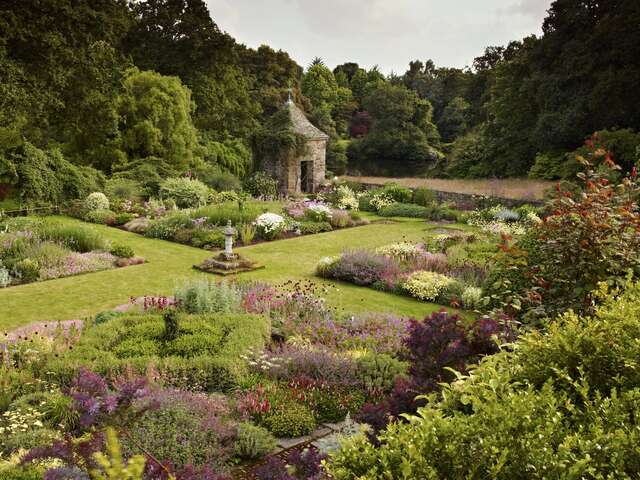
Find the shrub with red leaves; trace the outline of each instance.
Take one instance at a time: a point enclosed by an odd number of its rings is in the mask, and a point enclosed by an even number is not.
[[[453,374],[448,368],[465,372],[470,364],[478,362],[482,356],[495,353],[499,350],[495,338],[510,339],[507,327],[497,320],[484,318],[470,324],[465,323],[457,314],[452,315],[443,310],[435,313],[421,321],[413,319],[409,322],[408,335],[405,340],[406,352],[403,356],[410,363],[408,379],[401,378],[396,380],[393,391],[388,398],[378,404],[366,404],[356,416],[356,420],[369,424],[374,431],[370,438],[375,444],[375,434],[386,427],[390,419],[397,418],[404,413],[414,413],[423,402],[416,399],[417,396],[437,391],[440,384],[453,380]]]
[[[406,358],[410,363],[409,373],[414,384],[426,392],[432,391],[437,388],[438,383],[451,381],[453,374],[445,368],[452,368],[459,371],[465,371],[468,364],[477,362],[481,356],[497,352],[498,348],[492,337],[501,333],[502,329],[498,322],[490,319],[484,319],[467,327],[457,314],[451,315],[444,310],[433,314],[422,321],[411,320],[409,326],[409,334],[404,342],[407,348]]]

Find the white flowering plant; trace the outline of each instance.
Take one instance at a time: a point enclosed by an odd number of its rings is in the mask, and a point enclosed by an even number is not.
[[[461,297],[464,308],[469,309],[477,308],[480,304],[482,299],[483,292],[482,288],[474,286],[467,286],[464,290]]]
[[[0,288],[4,288],[10,285],[13,281],[13,279],[11,275],[9,270],[3,266],[2,262],[0,260]]]
[[[336,189],[336,193],[337,199],[336,206],[340,209],[357,211],[359,208],[359,202],[354,191],[346,185],[341,185]]]
[[[98,192],[93,192],[87,196],[84,203],[86,210],[90,211],[101,210],[108,210],[110,207],[110,203],[107,197],[104,193]]]
[[[316,266],[316,272],[319,276],[324,277],[330,277],[330,272],[334,265],[336,265],[340,258],[341,257],[333,257],[327,256],[320,259]]]
[[[396,259],[402,262],[406,262],[420,256],[424,251],[419,246],[409,242],[398,242],[377,248],[375,252],[380,255]]]
[[[478,228],[482,231],[496,235],[506,235],[515,236],[524,235],[527,231],[529,227],[541,221],[539,217],[534,212],[530,211],[523,215],[516,211],[507,209],[500,205],[498,205],[487,209],[477,210],[471,213],[468,218],[467,223]]]
[[[271,240],[277,237],[284,231],[286,224],[285,218],[277,214],[268,212],[258,216],[254,222],[255,225],[261,238],[267,240]]]
[[[323,203],[315,202],[309,202],[305,204],[305,216],[310,220],[318,222],[323,221],[329,221],[332,217],[332,211],[330,207]]]
[[[375,193],[369,203],[377,211],[383,208],[392,204],[395,203],[394,199],[389,195],[385,193]]]

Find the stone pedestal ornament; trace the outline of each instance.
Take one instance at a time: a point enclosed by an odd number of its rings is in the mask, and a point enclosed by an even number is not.
[[[233,237],[237,234],[237,230],[232,226],[231,220],[229,220],[227,224],[223,230],[223,234],[225,235],[225,245],[224,256],[228,259],[234,259],[233,248]]]

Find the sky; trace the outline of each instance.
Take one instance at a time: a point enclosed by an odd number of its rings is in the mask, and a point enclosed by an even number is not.
[[[294,60],[306,68],[315,57],[321,57],[330,68],[351,60],[368,69],[376,64],[385,73],[403,73],[411,60],[434,60],[437,66],[456,67],[462,68],[471,64],[474,58],[482,54],[486,46],[503,45],[531,34],[540,34],[542,21],[552,0],[206,0],[215,23],[239,42],[254,48],[264,44],[287,51]]]

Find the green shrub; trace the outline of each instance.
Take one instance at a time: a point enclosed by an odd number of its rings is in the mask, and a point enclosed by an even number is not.
[[[164,312],[163,316],[164,324],[164,329],[163,338],[168,341],[172,341],[177,339],[179,332],[179,328],[178,315],[176,311],[171,309]]]
[[[430,210],[426,207],[413,204],[395,203],[381,208],[378,212],[379,215],[386,217],[402,217],[425,218],[429,217]]]
[[[329,222],[312,222],[306,221],[300,223],[300,231],[302,235],[311,234],[315,234],[334,230]]]
[[[482,288],[474,286],[466,286],[463,291],[461,297],[462,302],[465,309],[473,309],[478,308],[481,304],[483,293]]]
[[[137,200],[142,197],[142,187],[140,183],[131,179],[114,177],[116,178],[107,179],[105,189],[108,197],[112,200]]]
[[[44,467],[38,466],[13,466],[4,468],[0,465],[0,478],[3,480],[42,480],[45,474]]]
[[[109,244],[107,240],[95,230],[87,226],[75,224],[52,223],[46,222],[40,230],[40,234],[43,239],[56,243],[60,243],[71,250],[83,253],[96,250],[109,251]]]
[[[132,213],[125,212],[123,213],[117,213],[114,219],[113,224],[116,225],[123,225],[129,222],[135,218],[137,217]]]
[[[161,219],[158,219],[150,221],[143,235],[149,238],[153,238],[167,240],[173,239],[173,238],[177,232],[177,227],[169,224]]]
[[[115,318],[116,318],[121,315],[122,315],[122,313],[111,310],[107,311],[99,312],[94,318],[94,323],[97,325],[110,321]]]
[[[250,245],[253,241],[257,233],[257,227],[251,223],[242,223],[238,228],[238,232],[240,240],[243,245]]]
[[[51,373],[51,379],[55,379],[62,385],[68,385],[80,367],[85,367],[113,379],[129,370],[143,374],[149,367],[158,371],[166,385],[184,389],[211,391],[226,390],[233,387],[246,372],[244,364],[237,359],[249,349],[262,349],[270,335],[270,321],[264,317],[244,314],[221,314],[189,315],[183,314],[179,316],[179,334],[174,340],[168,341],[164,338],[165,324],[162,315],[147,313],[126,313],[107,322],[87,328],[73,349],[58,357],[50,357],[46,367]]]
[[[593,317],[580,317],[574,313],[568,313],[545,325],[546,332],[533,331],[519,341],[518,357],[522,372],[518,375],[540,388],[547,379],[553,379],[556,384],[570,390],[575,388],[570,379],[582,377],[591,389],[607,396],[614,390],[620,392],[640,387],[640,370],[636,367],[640,352],[640,344],[637,340],[640,336],[640,283],[627,281],[624,289],[611,291],[603,282],[595,295],[602,305],[596,309]]]
[[[13,433],[8,435],[5,433],[0,441],[0,451],[6,454],[10,454],[18,451],[22,449],[29,450],[36,447],[47,446],[60,435],[54,429],[46,427],[33,427],[26,430]]]
[[[237,191],[226,191],[216,192],[212,189],[209,196],[209,203],[214,204],[218,204],[230,202],[238,202],[240,197]]]
[[[49,242],[42,242],[42,243],[34,245],[29,255],[29,258],[39,265],[40,268],[49,268],[58,266],[63,264],[65,259],[70,254],[69,250],[57,244]]]
[[[214,170],[202,176],[203,181],[211,188],[218,192],[229,191],[235,191],[237,192],[242,190],[242,186],[240,181],[237,176],[229,172],[218,170]]]
[[[141,447],[155,457],[170,461],[175,466],[180,469],[188,465],[195,467],[207,466],[221,468],[227,459],[229,454],[223,447],[224,439],[220,428],[212,425],[207,428],[207,422],[220,421],[214,417],[209,419],[204,413],[182,401],[171,404],[166,402],[158,408],[147,411],[134,425],[130,430],[128,435],[122,437],[123,449],[125,454],[129,455],[139,452]]]
[[[16,263],[13,268],[16,276],[19,278],[22,283],[29,283],[37,281],[39,277],[40,273],[40,266],[37,261],[29,258],[24,258]]]
[[[110,206],[110,202],[105,194],[100,192],[93,192],[87,196],[84,202],[85,209],[89,211],[96,210],[109,210]]]
[[[568,155],[565,153],[553,153],[547,152],[545,153],[539,153],[535,156],[535,160],[528,173],[529,178],[533,178],[551,180],[559,179],[563,177],[563,164],[566,160]]]
[[[204,279],[197,279],[188,281],[175,289],[174,295],[180,309],[192,314],[203,313],[211,313],[215,312],[224,313],[235,312],[239,310],[241,301],[241,294],[238,288],[234,285],[226,281],[222,281],[218,283]]]
[[[400,203],[410,203],[413,196],[413,192],[408,188],[402,187],[397,184],[393,183],[388,183],[383,186],[382,191],[385,194],[391,197],[395,202]]]
[[[16,189],[19,193],[21,203],[30,205],[42,203],[57,204],[66,200],[83,198],[93,191],[100,190],[104,180],[104,175],[91,167],[74,165],[64,158],[59,149],[40,150],[29,142],[24,142],[17,148],[4,155],[3,164],[7,166],[9,172],[13,171],[17,181],[15,185]]]
[[[333,384],[326,389],[321,389],[312,395],[312,403],[311,407],[318,423],[336,423],[345,419],[348,413],[354,413],[360,410],[365,401],[364,395],[359,390],[341,387]]]
[[[455,383],[443,387],[441,395],[432,395],[409,422],[392,424],[380,437],[381,446],[374,446],[361,435],[348,439],[329,461],[329,474],[337,480],[355,479],[420,478],[512,479],[517,478],[635,478],[640,468],[640,452],[636,447],[640,439],[640,374],[636,367],[640,352],[640,305],[637,301],[640,284],[633,283],[620,295],[599,293],[604,306],[597,308],[593,317],[580,317],[571,312],[548,324],[546,331],[532,331],[520,337],[514,349],[488,357],[467,376],[460,375]],[[464,453],[473,450],[473,461]]]
[[[379,354],[367,353],[357,359],[357,370],[363,384],[369,391],[380,391],[387,392],[391,390],[397,378],[406,375],[408,368],[408,364],[388,354]]]
[[[160,194],[163,199],[170,199],[174,201],[179,208],[196,208],[205,205],[208,199],[209,189],[206,185],[198,180],[185,177],[173,177],[166,180],[160,185]]]
[[[358,206],[359,210],[363,211],[372,212],[377,211],[372,204],[371,206],[371,201],[373,198],[373,190],[365,193],[358,197]]]
[[[85,213],[84,218],[85,221],[98,224],[111,225],[115,224],[116,218],[116,213],[107,209],[102,210],[92,210]]]
[[[316,427],[316,421],[313,414],[309,408],[303,405],[293,402],[278,406],[263,416],[262,422],[267,429],[274,435],[279,438],[294,438],[310,434]]]
[[[255,197],[275,197],[277,194],[278,184],[277,180],[272,177],[267,173],[262,171],[255,172],[255,173],[245,181],[245,190]]]
[[[191,232],[191,244],[196,247],[203,248],[224,248],[225,237],[220,228],[216,228],[214,229],[196,229]]]
[[[261,427],[254,425],[249,422],[242,422],[238,425],[237,434],[234,444],[234,448],[235,456],[243,460],[256,460],[265,456],[275,449],[277,441],[269,431]]]
[[[456,222],[461,223],[465,217],[465,213],[455,209],[444,206],[440,206],[431,210],[428,219],[436,221],[440,221],[442,220]]]
[[[413,203],[418,205],[427,207],[435,205],[437,202],[437,198],[435,193],[431,190],[427,188],[416,188],[413,193]]]
[[[281,210],[281,205],[267,202],[255,201],[249,201],[244,204],[241,210],[237,202],[228,202],[220,204],[207,206],[199,209],[192,214],[193,218],[197,218],[206,217],[209,224],[216,225],[226,225],[230,219],[233,225],[238,225],[242,223],[251,223],[260,215],[270,209],[275,212],[274,207],[277,205],[277,211]]]
[[[66,432],[76,427],[79,421],[79,415],[77,411],[73,406],[73,402],[72,398],[59,392],[48,395],[47,399],[41,407],[48,425],[52,428],[56,429],[63,428]]]
[[[191,218],[188,214],[181,212],[176,212],[169,215],[152,220],[149,224],[145,232],[145,236],[152,238],[167,239],[173,239],[178,230],[186,228],[190,229],[193,228],[193,223]]]
[[[134,257],[135,253],[132,247],[128,245],[122,244],[114,244],[109,252],[116,257],[126,258],[130,258]]]

